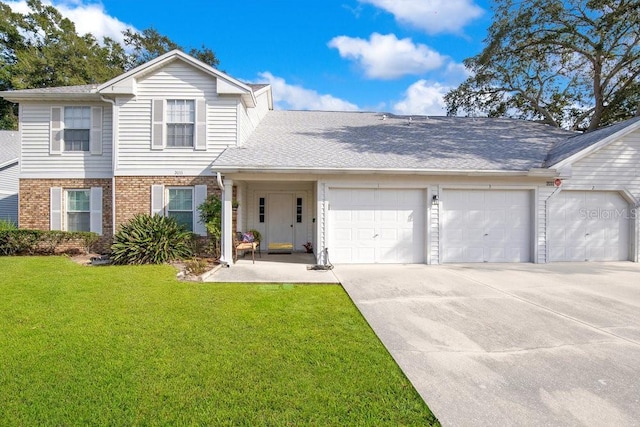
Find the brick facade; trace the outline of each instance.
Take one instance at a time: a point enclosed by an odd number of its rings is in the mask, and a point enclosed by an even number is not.
[[[113,233],[112,179],[20,179],[19,223],[21,228],[27,229],[50,230],[50,188],[55,187],[66,189],[89,189],[93,187],[102,187],[103,196],[102,213],[103,234],[95,249],[99,252],[108,251],[112,241]],[[212,176],[120,176],[115,178],[115,200],[116,230],[122,225],[138,214],[151,214],[151,191],[152,185],[176,186],[184,186],[207,185],[207,195],[216,194],[220,197],[221,193],[218,188],[216,178]],[[235,225],[236,212],[233,216]]]
[[[118,227],[131,219],[137,214],[151,214],[151,191],[152,185],[177,186],[184,186],[207,185],[207,195],[216,194],[220,196],[220,191],[217,186],[216,177],[212,176],[119,176],[115,178],[116,218],[116,232]]]
[[[50,230],[50,187],[60,187],[64,189],[89,189],[93,187],[102,187],[103,198],[102,203],[102,222],[103,234],[96,247],[96,251],[104,251],[110,246],[113,234],[112,223],[112,179],[19,179],[19,220],[20,228],[27,229]]]

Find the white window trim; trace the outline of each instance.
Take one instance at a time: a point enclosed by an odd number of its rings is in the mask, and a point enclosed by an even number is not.
[[[150,147],[152,151],[159,151],[167,149],[174,151],[207,151],[207,104],[206,99],[202,98],[176,98],[156,99],[151,99],[151,136]],[[192,101],[194,105],[194,120],[191,124],[193,125],[193,142],[192,146],[168,146],[168,103],[171,101]]]
[[[102,139],[103,127],[103,108],[99,106],[83,105],[61,105],[51,107],[50,112],[50,130],[49,153],[52,155],[89,155],[93,156],[96,155],[101,156],[103,153],[103,143]],[[66,108],[72,107],[89,108],[89,150],[65,150],[65,146],[64,133],[65,129],[73,129],[67,127],[64,120]]]
[[[181,149],[193,150],[196,146],[197,118],[197,100],[190,98],[172,98],[166,100],[165,105],[164,125],[165,139],[165,147],[172,150]],[[169,125],[192,125],[192,134],[191,145],[169,145]],[[170,113],[169,111],[172,103],[177,103],[179,102],[185,103],[190,102],[193,109],[193,121],[188,121],[170,122],[169,119]]]
[[[206,226],[200,220],[200,216],[198,208],[207,199],[207,185],[202,184],[193,186],[165,186],[160,184],[151,185],[151,215],[155,215],[168,216],[168,189],[192,189],[192,203],[193,227],[192,232],[197,235],[202,236],[207,236]]]
[[[170,190],[187,190],[185,189],[191,190],[192,197],[191,198],[191,210],[170,210],[173,212],[191,212],[192,216],[192,230],[188,230],[194,234],[196,227],[196,216],[195,197],[195,187],[191,186],[166,186],[164,190],[164,197],[166,201],[165,206],[164,212],[164,216],[169,217],[169,213],[170,211],[169,207],[170,201],[169,196]]]

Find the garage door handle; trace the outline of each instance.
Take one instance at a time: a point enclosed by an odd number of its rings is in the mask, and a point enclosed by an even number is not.
[[[380,235],[378,234],[376,234],[372,237],[375,238],[376,238]]]
[[[488,233],[485,233],[484,236],[488,236]]]

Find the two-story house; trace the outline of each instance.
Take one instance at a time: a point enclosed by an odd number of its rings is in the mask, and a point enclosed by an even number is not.
[[[19,223],[24,228],[97,231],[107,243],[116,229],[137,213],[170,215],[196,233],[206,233],[198,218],[197,206],[212,192],[220,192],[223,199],[223,260],[232,263],[232,235],[237,230],[257,229],[261,232],[263,248],[302,250],[305,243],[312,243],[318,262],[357,263],[528,262],[638,260],[640,222],[637,213],[640,197],[640,116],[584,135],[536,123],[502,118],[398,116],[366,112],[272,111],[271,86],[245,84],[181,52],[173,51],[101,85],[24,90],[0,93],[4,98],[20,104],[20,156]],[[232,215],[232,199],[239,201],[235,224]]]
[[[173,51],[132,70],[104,84],[49,88],[6,92],[1,95],[19,105],[21,139],[20,190],[20,226],[24,228],[95,232],[105,237],[106,244],[117,228],[138,213],[162,214],[174,217],[188,229],[206,236],[204,225],[200,222],[197,207],[212,192],[219,191],[211,163],[227,146],[241,146],[272,106],[270,86],[245,84],[179,51]]]

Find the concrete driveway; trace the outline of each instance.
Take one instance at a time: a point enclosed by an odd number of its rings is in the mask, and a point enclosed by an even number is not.
[[[546,265],[522,264],[477,264],[436,266],[416,265],[338,265],[334,272],[359,309],[431,409],[445,426],[582,425],[640,425],[640,266],[632,263],[563,263]]]

